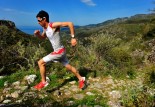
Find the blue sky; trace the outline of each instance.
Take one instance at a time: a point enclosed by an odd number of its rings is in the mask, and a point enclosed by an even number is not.
[[[15,22],[16,26],[38,26],[38,24],[35,16],[40,10],[44,10],[48,12],[50,16],[50,20],[51,22],[60,21],[71,21],[76,25],[84,25],[100,23],[110,19],[125,17],[129,17],[136,14],[145,14],[150,13],[149,9],[153,9],[155,6],[152,2],[155,1],[155,0],[1,0],[0,3],[0,19],[10,20],[14,22]]]

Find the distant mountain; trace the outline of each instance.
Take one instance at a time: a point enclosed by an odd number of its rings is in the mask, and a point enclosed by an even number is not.
[[[151,14],[137,14],[133,16],[129,17],[118,18],[109,20],[96,24],[91,24],[84,26],[80,26],[74,31],[76,31],[76,35],[81,38],[90,36],[99,32],[102,33],[108,32],[114,34],[118,34],[116,33],[124,31],[125,32],[132,32],[134,31],[129,31],[129,28],[128,30],[129,25],[127,24],[133,24],[133,27],[137,26],[138,28],[138,24],[142,24],[151,23],[149,22],[155,20],[155,14],[153,13]],[[121,31],[119,31],[118,27],[119,28],[123,30]],[[139,33],[140,31],[140,29],[143,29],[141,28],[139,28]],[[123,27],[126,26],[127,28],[127,29]],[[134,29],[137,30],[137,28]],[[118,25],[121,24],[123,25]]]
[[[123,17],[125,18],[118,18],[105,21],[101,23],[95,24],[90,24],[83,27],[95,27],[104,26],[112,24],[114,24],[118,23],[123,22],[129,19],[128,17]]]
[[[133,16],[129,17],[125,17],[121,18],[112,19],[96,24],[91,24],[84,26],[81,27],[90,27],[88,28],[95,27],[106,26],[107,25],[116,24],[125,22],[129,20],[136,20],[134,19],[142,20],[146,20],[147,19],[155,16],[155,13],[151,13],[153,14],[137,14]]]

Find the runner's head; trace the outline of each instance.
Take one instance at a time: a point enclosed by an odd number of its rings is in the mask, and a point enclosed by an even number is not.
[[[43,10],[39,11],[39,12],[36,17],[38,18],[38,16],[41,20],[40,21],[44,20],[46,17],[46,21],[49,22],[49,16],[47,12]]]

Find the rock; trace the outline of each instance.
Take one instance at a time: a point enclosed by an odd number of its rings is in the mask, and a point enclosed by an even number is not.
[[[4,96],[2,96],[4,95],[0,96],[0,101],[1,103],[4,99]]]
[[[106,85],[110,85],[114,84],[114,82],[112,78],[108,78],[110,79],[107,79],[105,83]]]
[[[64,79],[70,79],[72,77],[67,76],[69,77],[65,77]]]
[[[98,105],[94,105],[94,107],[103,107],[99,105]]]
[[[71,91],[66,89],[65,88],[64,93],[66,96],[70,96],[71,95]]]
[[[66,106],[70,106],[74,105],[75,102],[73,101],[67,101]]]
[[[84,95],[82,94],[76,94],[72,97],[78,100],[80,100],[84,98]]]
[[[112,101],[108,101],[108,103],[106,103],[110,106],[108,107],[122,107],[119,102]]]
[[[11,102],[11,100],[4,100],[3,103],[6,104]]]
[[[79,107],[90,107],[92,106],[82,105],[84,104],[77,106]]]
[[[46,77],[46,80],[49,84],[50,80],[49,77]]]
[[[4,83],[4,87],[8,87],[9,85],[8,81],[5,81]]]
[[[111,98],[112,99],[116,99],[114,100],[121,98],[121,95],[119,91],[115,91],[115,90],[111,92],[110,91],[109,95]]]
[[[63,93],[58,90],[56,90],[53,95],[56,96],[58,96],[63,95],[61,94]]]
[[[73,81],[69,82],[71,85],[73,85],[77,82],[76,81]]]
[[[100,80],[99,76],[98,78],[93,78],[89,77],[88,80],[90,80],[94,82],[99,82]]]
[[[88,95],[96,95],[90,92],[85,93]]]
[[[100,89],[104,88],[103,85],[97,82],[95,83],[94,84],[94,88],[99,88]]]
[[[64,90],[66,88],[62,87],[61,86],[60,90]]]
[[[25,78],[21,81],[21,85],[29,85],[26,79]]]
[[[28,89],[28,86],[21,86],[20,90],[21,88],[21,91],[24,91]]]
[[[5,98],[6,97],[7,98],[11,98],[12,97],[11,94],[6,94]]]
[[[38,94],[34,92],[27,92],[23,94],[23,100],[25,101],[29,99],[33,99],[32,98],[34,99],[38,97]]]
[[[20,81],[15,81],[17,82],[12,83],[12,87],[13,85],[15,87],[20,85]]]
[[[28,84],[30,84],[34,82],[37,77],[36,75],[28,75],[30,76],[25,76],[24,79],[27,80]]]
[[[64,88],[68,88],[67,84],[66,86],[65,84]]]
[[[19,96],[19,92],[15,91],[16,92],[11,93],[11,97],[16,98],[20,97]]]
[[[6,76],[0,76],[0,79],[2,79]]]
[[[77,92],[81,90],[75,85],[73,85],[68,89],[74,92]]]
[[[17,100],[16,103],[22,103],[22,100]]]
[[[44,99],[46,97],[44,95],[40,94],[38,95],[40,99]]]
[[[12,88],[4,88],[3,93],[4,94],[8,93],[11,89]]]

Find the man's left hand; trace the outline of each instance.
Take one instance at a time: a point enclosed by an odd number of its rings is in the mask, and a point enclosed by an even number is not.
[[[78,41],[74,38],[71,39],[71,44],[72,46],[76,46],[77,42]]]

